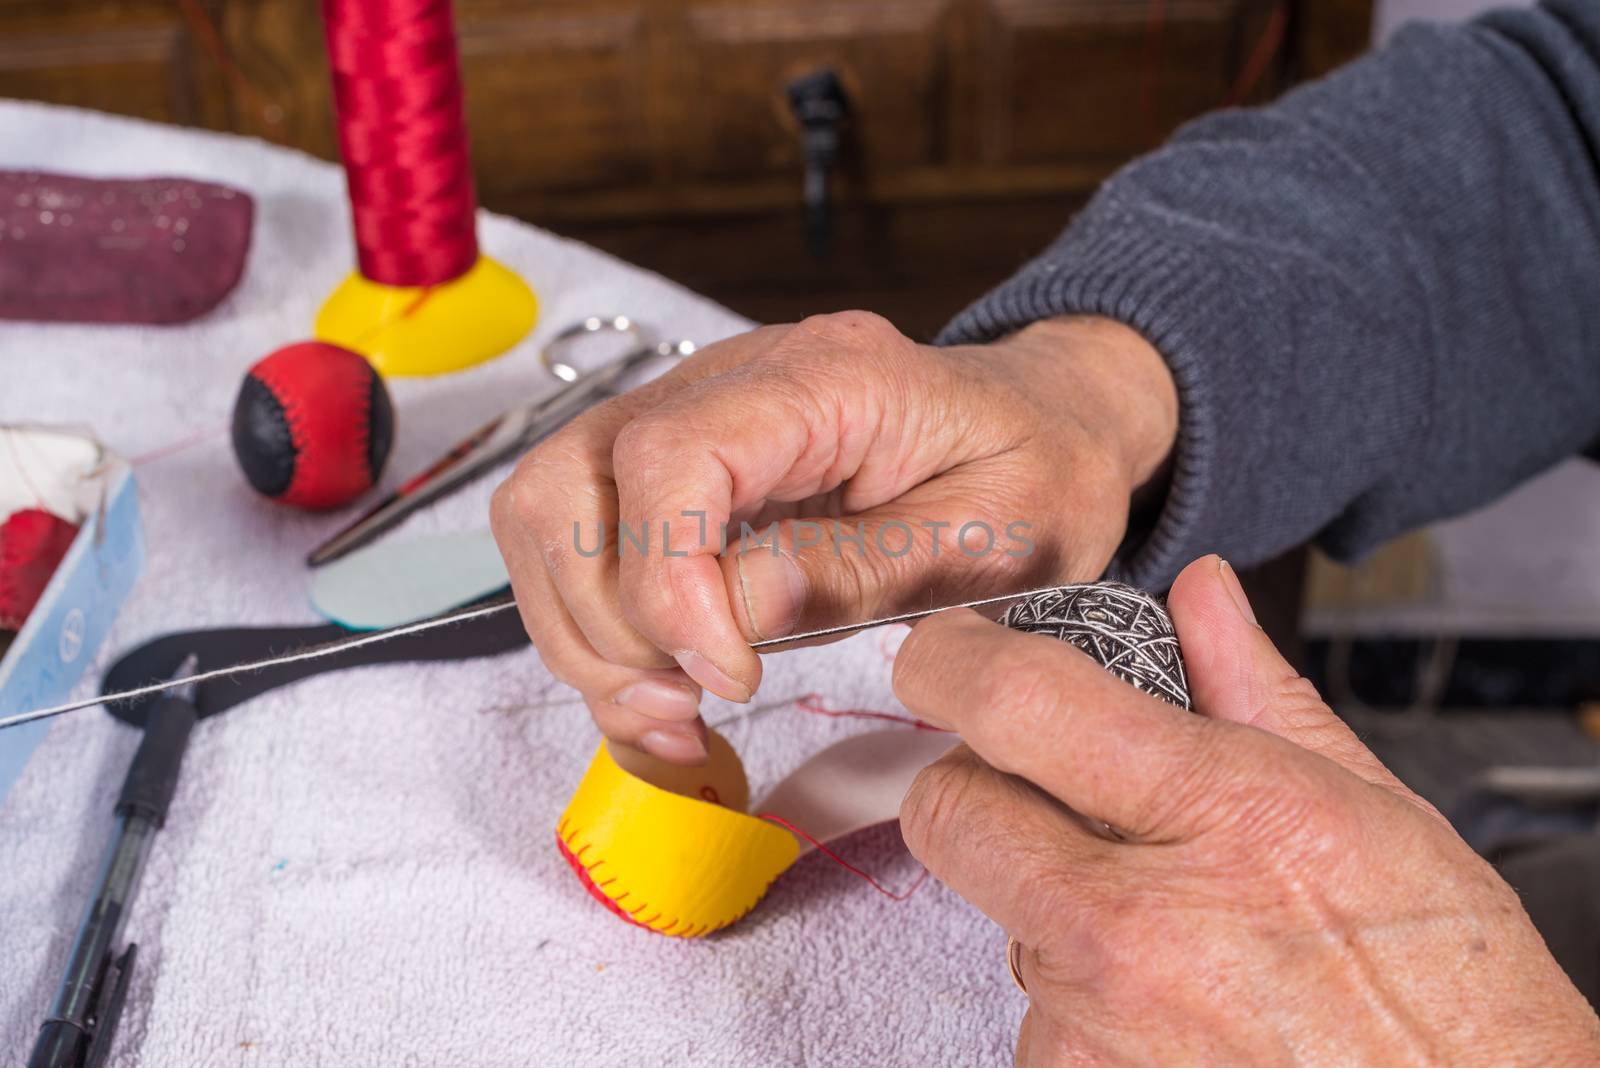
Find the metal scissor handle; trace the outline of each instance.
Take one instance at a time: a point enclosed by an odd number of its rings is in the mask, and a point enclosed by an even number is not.
[[[540,350],[540,362],[556,378],[569,383],[576,383],[585,373],[576,366],[561,359],[558,355],[575,345],[580,339],[604,332],[630,334],[638,345],[614,360],[612,364],[630,361],[630,370],[645,361],[643,354],[653,357],[681,358],[693,354],[697,347],[692,341],[684,340],[668,342],[656,340],[653,331],[624,314],[609,317],[591,316],[570,325],[562,330]]]

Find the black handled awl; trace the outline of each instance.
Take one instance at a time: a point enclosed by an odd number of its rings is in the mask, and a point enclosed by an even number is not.
[[[56,1000],[39,1033],[28,1068],[97,1068],[108,1055],[126,995],[137,948],[132,944],[118,954],[118,943],[155,835],[163,825],[175,791],[187,743],[197,717],[192,685],[179,687],[151,704],[145,721],[143,737],[129,767],[115,807],[116,825],[92,899],[80,926]],[[192,674],[197,662],[192,655],[178,668],[178,675]]]

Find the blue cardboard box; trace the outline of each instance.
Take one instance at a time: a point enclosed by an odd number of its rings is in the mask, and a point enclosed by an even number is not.
[[[127,463],[106,453],[95,477],[101,481],[98,507],[91,509],[39,601],[0,662],[0,717],[67,700],[90,664],[141,569],[144,549],[135,481]],[[0,731],[0,805],[52,723],[46,719]]]

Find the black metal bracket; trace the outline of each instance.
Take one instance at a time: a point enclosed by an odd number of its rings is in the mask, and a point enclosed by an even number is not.
[[[822,68],[793,80],[786,88],[791,111],[800,125],[804,175],[803,194],[808,244],[815,255],[825,255],[831,246],[832,230],[831,175],[838,162],[843,141],[843,129],[851,113],[851,104],[842,82],[832,69]]]

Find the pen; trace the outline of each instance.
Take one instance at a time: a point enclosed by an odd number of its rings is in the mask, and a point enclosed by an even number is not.
[[[117,946],[153,840],[164,823],[176,787],[187,742],[196,719],[193,685],[174,690],[151,707],[142,739],[128,769],[115,808],[117,823],[91,900],[80,926],[53,1008],[41,1027],[28,1068],[96,1068],[105,1062],[114,1038],[136,958],[137,945],[130,945],[118,955]],[[177,670],[177,677],[193,673],[198,659],[191,654]]]

